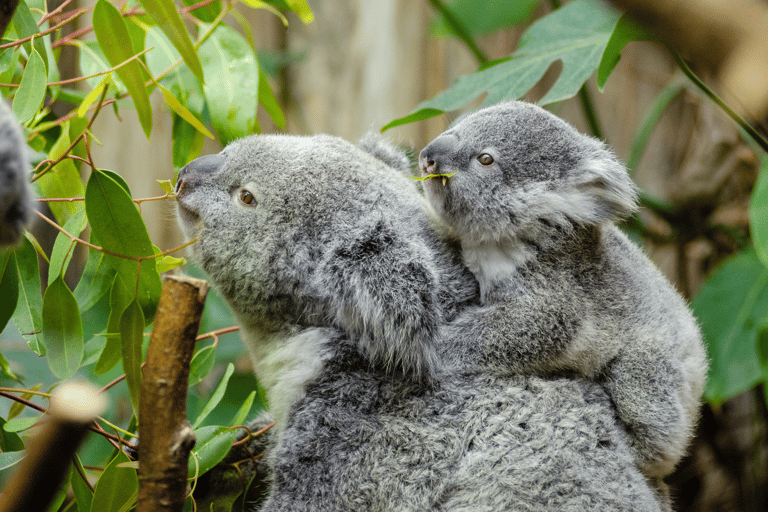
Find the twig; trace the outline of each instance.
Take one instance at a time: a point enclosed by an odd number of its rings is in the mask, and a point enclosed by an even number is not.
[[[480,65],[486,64],[490,60],[478,46],[464,25],[441,0],[428,0],[431,5],[442,15],[446,22],[460,39],[464,42],[467,47],[473,54]]]

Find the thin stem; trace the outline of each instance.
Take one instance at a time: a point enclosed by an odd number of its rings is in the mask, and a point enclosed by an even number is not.
[[[43,36],[54,32],[66,24],[88,11],[86,7],[75,12],[72,16],[52,27],[41,32],[32,35],[25,38],[16,40],[6,44],[0,45],[0,50],[12,47],[16,47],[32,40],[33,38]]]
[[[699,89],[717,105],[743,129],[764,151],[768,153],[768,141],[764,138],[745,120],[732,109],[705,84],[690,68],[678,52],[670,46],[667,47],[681,70]]]
[[[596,113],[590,92],[588,90],[586,84],[583,84],[579,91],[579,97],[581,101],[585,116],[593,136],[597,137],[598,139],[605,140]]]
[[[463,24],[441,0],[429,0],[429,3],[442,15],[446,22],[460,39],[464,42],[467,47],[473,54],[481,66],[490,61],[484,53],[477,45],[467,29]]]

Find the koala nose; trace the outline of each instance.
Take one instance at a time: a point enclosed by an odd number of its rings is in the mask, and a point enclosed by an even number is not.
[[[183,187],[191,185],[195,182],[199,181],[209,175],[217,174],[225,164],[226,158],[220,154],[213,154],[197,158],[182,168],[179,172],[176,187],[177,194],[181,192]]]
[[[432,141],[422,150],[419,156],[419,166],[425,174],[438,174],[450,159],[454,149],[457,145],[458,141],[457,137],[451,134],[443,134]]]

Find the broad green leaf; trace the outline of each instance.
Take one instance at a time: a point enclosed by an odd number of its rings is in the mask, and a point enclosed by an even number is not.
[[[170,91],[160,84],[158,83],[157,85],[170,108],[179,116],[194,127],[204,135],[212,139],[215,138],[196,117],[180,103]]]
[[[25,237],[21,246],[14,254],[18,273],[19,291],[17,306],[13,316],[13,320],[17,328],[22,334],[33,351],[39,355],[45,355],[45,350],[42,338],[42,317],[43,301],[37,254],[31,241]]]
[[[88,181],[85,194],[86,209],[92,230],[104,249],[117,254],[132,257],[152,256],[154,252],[144,223],[128,192],[114,179],[108,174],[101,171],[93,171]],[[141,306],[147,323],[152,321],[161,290],[161,283],[153,258],[146,259],[141,262],[141,273],[137,261],[107,254],[107,260],[130,289],[134,289],[138,278],[138,289],[137,298]]]
[[[692,307],[701,324],[711,363],[705,397],[715,403],[720,403],[752,387],[764,378],[756,351],[756,340],[761,321],[768,313],[768,270],[758,259],[754,251],[750,250],[729,259],[708,278],[692,302]]]
[[[166,255],[156,258],[156,263],[157,271],[161,274],[184,265],[187,261],[183,258],[179,258],[168,255]]]
[[[138,479],[136,469],[120,467],[119,464],[131,461],[124,453],[119,452],[106,468],[96,483],[90,510],[92,512],[117,512],[134,497],[138,490]]]
[[[174,168],[179,169],[197,157],[201,151],[205,138],[205,136],[188,123],[178,116],[174,115],[173,120],[172,136],[173,144],[172,151]]]
[[[48,283],[50,284],[54,279],[60,275],[64,275],[71,259],[73,255],[74,249],[77,243],[71,240],[64,233],[59,232],[57,236],[52,250],[50,259]],[[84,208],[73,215],[64,225],[63,229],[78,238],[87,225],[87,221]]]
[[[231,448],[236,436],[236,430],[221,426],[208,426],[195,430],[196,443],[189,460],[188,471],[188,475],[190,478],[195,476],[197,466],[195,462],[195,456],[199,466],[198,475],[202,475],[211,469],[225,457]]]
[[[597,68],[619,17],[616,12],[596,0],[576,0],[538,20],[523,34],[517,50],[508,58],[497,61],[490,66],[473,74],[460,77],[451,87],[437,96],[420,104],[412,114],[393,121],[385,126],[381,131],[406,123],[428,118],[443,112],[458,109],[486,92],[483,105],[490,105],[505,100],[513,100],[519,98],[535,85],[554,62],[558,60],[562,61],[562,71],[546,95],[538,102],[543,105],[573,97]]]
[[[7,422],[4,418],[0,418],[0,452],[18,452],[24,450],[24,444],[21,438],[14,432],[4,430],[4,427]]]
[[[234,372],[234,364],[229,363],[224,375],[217,388],[193,424],[193,429],[198,428],[205,419],[219,403],[223,397],[230,378]]]
[[[114,276],[113,282],[110,295],[110,311],[107,324],[107,332],[104,346],[96,363],[94,369],[95,375],[101,375],[112,369],[122,358],[122,345],[120,333],[121,321],[123,313],[132,300],[132,294],[126,286],[120,276]]]
[[[135,299],[127,306],[120,319],[120,333],[123,367],[135,413],[138,417],[139,405],[139,394],[141,386],[141,376],[142,350],[144,319],[141,307]]]
[[[768,268],[768,156],[762,154],[760,158],[760,174],[751,196],[749,209],[750,223],[750,228],[754,245],[761,262]]]
[[[37,24],[36,16],[30,9],[28,3],[24,0],[20,0],[12,18],[12,23],[16,31],[17,38],[22,39],[40,33],[40,30]],[[46,67],[48,66],[46,49],[45,51],[44,37],[35,37],[32,41],[25,43],[23,46],[29,56],[34,50],[41,56],[45,63]],[[37,14],[38,20],[41,15]]]
[[[27,430],[37,423],[41,416],[35,416],[33,417],[18,417],[7,421],[3,427],[3,431],[14,433],[23,431]]]
[[[132,42],[125,22],[119,11],[106,0],[98,0],[94,8],[93,15],[94,31],[100,47],[108,61],[113,67],[121,64],[135,55]],[[144,83],[144,74],[140,63],[134,60],[116,69],[117,74],[129,92],[136,108],[140,123],[148,139],[152,128],[152,111],[147,90]]]
[[[101,80],[86,96],[82,101],[77,111],[78,117],[84,117],[91,105],[101,97],[104,89],[108,87],[113,81],[112,73],[107,73]]]
[[[2,332],[11,318],[16,308],[19,294],[19,288],[18,275],[15,258],[13,253],[7,251],[0,254],[0,290],[3,290],[0,294],[0,332]]]
[[[253,133],[257,129],[256,118],[259,94],[258,87],[259,71],[255,53],[244,38],[229,27],[219,25],[211,35],[198,49],[206,81],[203,89],[209,108],[212,122],[223,145],[233,140]]]
[[[103,252],[91,249],[85,267],[78,283],[74,290],[74,294],[80,307],[83,312],[87,311],[93,307],[105,293],[110,290],[115,276],[115,271],[113,267],[106,262],[106,256]],[[99,246],[97,237],[92,233],[90,242],[95,245]]]
[[[538,5],[539,0],[522,0],[502,2],[494,0],[455,0],[446,3],[446,7],[459,19],[470,34],[485,34],[503,28],[523,23],[529,19],[533,13],[534,8]],[[452,28],[441,15],[430,26],[430,30],[434,35],[445,36],[455,33]]]
[[[198,383],[210,372],[214,365],[215,361],[215,345],[209,345],[198,350],[194,355],[190,363],[189,378],[188,385],[192,386]]]
[[[656,40],[650,32],[627,14],[621,16],[612,33],[603,53],[598,69],[597,80],[597,84],[600,91],[602,91],[608,78],[620,59],[620,55],[622,50],[626,44],[632,41],[643,41]]]
[[[252,391],[246,399],[234,417],[231,426],[238,426],[243,424],[249,414],[256,396],[256,391]]]
[[[71,484],[75,500],[78,507],[78,511],[86,512],[91,510],[91,506],[93,497],[93,493],[83,480],[78,471],[72,471]],[[79,467],[83,474],[87,474],[77,454],[75,454],[73,458],[75,464]]]
[[[187,65],[199,80],[203,82],[203,72],[200,62],[189,35],[173,0],[140,0],[140,2],[157,23],[183,57]]]
[[[40,108],[43,102],[45,95],[47,80],[47,73],[44,61],[40,56],[37,51],[33,51],[28,61],[18,89],[13,102],[12,109],[14,114],[20,123],[26,123],[32,119]]]
[[[48,365],[54,375],[60,379],[71,378],[79,368],[82,360],[84,351],[83,328],[78,305],[72,293],[64,282],[60,275],[47,287],[43,300],[43,337],[46,348]]]
[[[63,198],[82,197],[84,193],[84,188],[77,165],[70,158],[65,158],[45,174],[37,181],[43,196],[49,198]],[[48,202],[49,206],[59,224],[64,225],[70,216],[84,208],[83,201],[74,201],[70,202]],[[61,133],[49,152],[48,158],[54,161],[63,156],[71,144],[70,131],[70,122],[65,122],[62,126]]]
[[[285,129],[286,123],[284,114],[278,103],[262,69],[260,67],[259,72],[259,96],[258,100],[262,105],[275,123],[280,129]]]
[[[0,371],[7,377],[17,381],[20,381],[19,377],[14,373],[11,367],[9,362],[1,352],[0,354]],[[2,448],[1,439],[0,440],[0,449]],[[2,436],[2,432],[0,432],[0,437]]]

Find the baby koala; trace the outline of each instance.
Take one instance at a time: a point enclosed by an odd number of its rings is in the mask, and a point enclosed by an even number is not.
[[[684,454],[696,421],[708,365],[698,325],[682,298],[648,259],[613,223],[636,210],[636,189],[622,164],[602,142],[577,132],[573,127],[545,110],[526,102],[508,102],[485,108],[464,117],[424,148],[418,159],[423,175],[436,175],[425,182],[425,193],[432,207],[461,245],[464,261],[479,281],[483,307],[467,312],[449,328],[461,349],[462,363],[504,374],[536,374],[575,373],[601,383],[612,399],[640,469],[651,479],[669,474]]]

